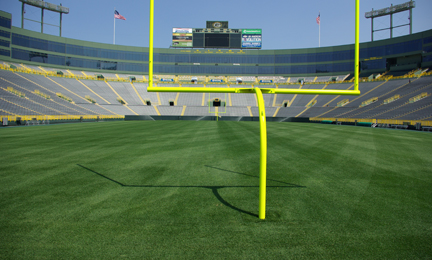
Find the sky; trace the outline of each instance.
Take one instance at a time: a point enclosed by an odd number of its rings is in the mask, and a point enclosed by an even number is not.
[[[312,48],[323,47],[353,44],[355,39],[354,30],[355,1],[341,0],[324,1],[320,0],[303,0],[299,1],[279,0],[269,0],[265,1],[251,0],[245,1],[219,0],[214,2],[193,0],[188,1],[168,0],[155,0],[154,36],[154,48],[169,48],[172,42],[172,27],[193,28],[205,28],[207,21],[229,21],[229,28],[236,29],[262,29],[262,50]],[[69,14],[63,15],[63,25],[62,36],[69,38],[94,42],[112,44],[114,36],[114,10],[118,11],[127,20],[115,20],[115,43],[119,45],[149,47],[149,0],[138,1],[134,0],[50,0],[45,2],[56,4],[61,4],[70,10]],[[360,0],[360,42],[366,42],[371,41],[371,20],[364,17],[366,12],[404,3],[409,0]],[[413,33],[432,29],[432,0],[416,0],[416,6],[413,10]],[[17,0],[0,0],[0,10],[7,12],[12,14],[12,26],[21,27],[21,2]],[[41,14],[40,9],[26,5],[24,18],[39,21]],[[394,26],[408,24],[409,11],[393,15]],[[390,27],[390,16],[374,19],[374,30]],[[59,25],[59,14],[45,10],[44,23]],[[24,20],[24,28],[40,32],[40,23]],[[374,33],[374,40],[386,39],[390,37],[390,30],[385,30]],[[409,34],[409,25],[393,30],[394,37],[401,36]],[[57,26],[44,25],[44,33],[58,35],[59,31]],[[320,13],[321,27],[317,25],[316,18]]]

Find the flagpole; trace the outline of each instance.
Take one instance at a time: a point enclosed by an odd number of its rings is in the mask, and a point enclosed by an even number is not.
[[[114,18],[114,25],[113,38],[113,43],[115,46],[115,19],[116,21],[115,16],[113,16]],[[115,12],[115,7],[114,10]]]

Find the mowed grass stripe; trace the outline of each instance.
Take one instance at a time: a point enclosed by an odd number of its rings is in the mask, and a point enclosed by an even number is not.
[[[255,216],[258,212],[259,156],[259,122],[163,121],[107,122],[7,128],[0,129],[2,143],[0,171],[0,259],[63,258],[234,258],[242,259],[259,258],[279,259],[284,258],[426,258],[431,256],[432,222],[431,158],[432,134],[419,132],[330,125],[293,123],[268,123],[268,157],[267,220],[261,221]]]

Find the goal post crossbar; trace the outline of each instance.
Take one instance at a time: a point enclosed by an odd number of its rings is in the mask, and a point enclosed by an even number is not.
[[[257,87],[247,88],[239,88],[205,87],[148,87],[147,90],[149,92],[173,92],[204,93],[246,93],[255,94],[257,88],[259,88],[262,94],[303,94],[326,95],[359,95],[361,91],[357,90],[353,90],[321,89],[290,89],[262,88]]]

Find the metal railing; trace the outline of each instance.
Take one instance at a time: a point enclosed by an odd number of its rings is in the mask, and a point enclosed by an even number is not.
[[[53,77],[72,78],[82,80],[113,81],[111,82],[130,82],[130,77],[126,78],[118,77],[120,78],[111,77],[99,78],[95,75],[81,75],[59,74],[55,71],[39,71],[34,69],[17,67],[18,68],[12,68],[4,64],[0,64],[0,69],[30,74],[34,74]],[[360,78],[358,82],[368,82],[383,81],[392,79],[396,79],[417,78],[423,76],[432,75],[432,71],[428,72],[425,71],[420,74],[416,74],[412,73],[401,76],[384,75],[378,78],[374,79],[369,79],[368,77]],[[207,84],[211,85],[226,84],[232,85],[233,81],[228,81],[228,77],[234,77],[232,76],[219,76],[224,82],[210,82],[210,79],[217,78],[219,77],[215,76],[205,76],[204,80],[201,78],[204,76],[197,76],[197,78],[202,80],[197,82],[199,84]],[[246,82],[246,81],[241,84],[244,85],[282,85],[298,85],[301,83],[295,82],[288,82],[280,83],[278,82],[268,83]],[[350,80],[345,80],[322,82],[305,82],[304,84],[310,85],[323,84],[339,84],[345,82],[354,82],[354,78]],[[181,75],[175,76],[175,80],[172,82],[163,82],[159,81],[159,78],[155,78],[154,83],[173,84],[185,83],[180,79]],[[137,79],[132,82],[137,83],[148,83],[148,80],[144,79],[139,80]],[[158,77],[163,77],[163,75],[159,75]],[[171,74],[166,76],[172,76]],[[242,77],[240,76],[234,76],[237,77]]]
[[[417,123],[421,123],[422,126],[432,126],[432,121],[422,120],[404,120],[384,119],[373,119],[365,118],[367,119],[361,118],[324,118],[312,117],[311,119],[310,117],[310,121],[319,121],[317,122],[326,121],[331,121],[336,122],[334,121],[343,122],[348,122],[353,123],[357,121],[358,122],[364,122],[382,124],[390,124],[401,125],[406,122],[409,122],[410,125],[414,125]]]
[[[123,119],[126,117],[123,115],[0,115],[1,118],[7,117],[9,122],[10,121],[15,121],[19,118],[26,121],[31,120],[36,120],[40,121],[45,120],[53,121],[60,120],[81,120],[79,119],[88,120],[95,120],[100,119],[98,120],[109,119]]]

